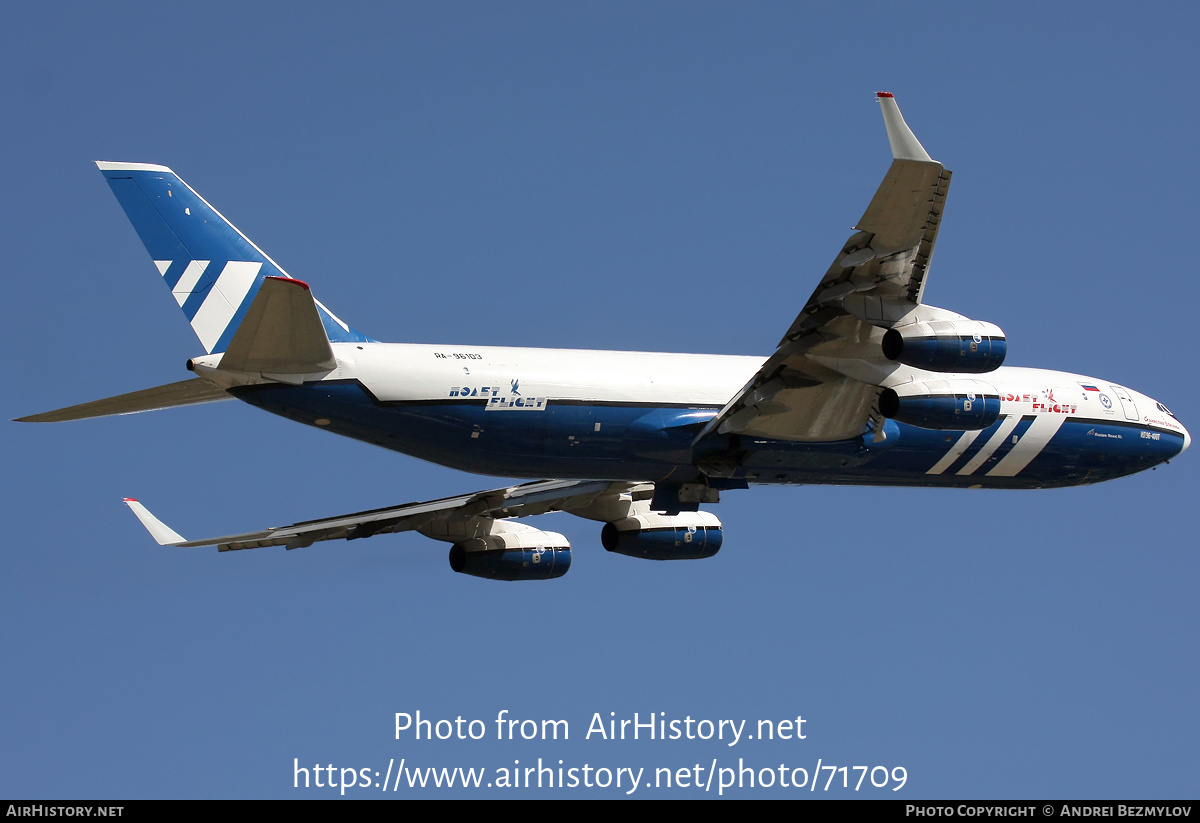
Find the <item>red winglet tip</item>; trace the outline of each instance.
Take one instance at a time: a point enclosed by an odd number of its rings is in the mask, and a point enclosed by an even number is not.
[[[304,281],[293,278],[285,277],[269,277],[269,279],[273,279],[285,282],[298,284],[306,290],[310,290],[310,286]]]
[[[889,92],[881,91],[877,93],[877,98],[894,98],[894,95]]]
[[[123,498],[124,503],[125,502],[139,502],[137,499],[133,498]]]

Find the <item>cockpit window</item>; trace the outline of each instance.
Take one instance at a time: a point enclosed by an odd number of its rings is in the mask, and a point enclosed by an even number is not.
[[[1159,410],[1173,417],[1174,417],[1173,413],[1164,405],[1160,402],[1156,402],[1156,405]]]

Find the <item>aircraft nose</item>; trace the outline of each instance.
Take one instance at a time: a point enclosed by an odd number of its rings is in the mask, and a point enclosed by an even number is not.
[[[1148,422],[1157,425],[1164,425],[1168,429],[1174,430],[1175,434],[1182,437],[1182,443],[1175,452],[1165,459],[1172,459],[1186,451],[1191,443],[1191,435],[1179,419],[1163,404],[1147,396],[1145,407],[1150,415],[1144,418]],[[1167,419],[1158,419],[1154,417],[1156,413],[1161,415]],[[1173,438],[1175,445],[1180,442]],[[1157,412],[1152,411],[1157,408]]]

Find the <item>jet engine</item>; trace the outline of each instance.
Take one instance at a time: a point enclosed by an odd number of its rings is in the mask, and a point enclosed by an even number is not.
[[[963,319],[959,320],[941,320],[911,323],[889,329],[883,337],[882,350],[887,358],[913,367],[939,372],[952,372],[976,374],[993,371],[1001,365],[1005,358],[1007,346],[1003,331],[996,325],[986,322]]]
[[[879,409],[885,417],[921,428],[940,430],[982,430],[992,425],[1000,416],[1001,403],[998,392],[993,386],[978,380],[965,378],[959,379],[920,381],[884,389],[879,398]]]
[[[668,515],[651,512],[634,514],[608,523],[603,527],[601,538],[604,548],[609,551],[633,557],[658,560],[697,559],[710,557],[716,554],[721,546],[723,538],[721,523],[716,516],[708,512],[699,511]]]
[[[453,571],[483,578],[508,581],[550,579],[560,577],[569,570],[571,559],[571,546],[563,535],[529,528],[525,530],[494,533],[468,539],[454,544],[449,551],[449,562]]]

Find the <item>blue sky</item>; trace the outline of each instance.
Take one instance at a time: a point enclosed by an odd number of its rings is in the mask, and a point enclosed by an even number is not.
[[[1011,364],[1064,369],[1123,383],[1167,403],[1194,430],[1200,423],[1191,314],[1199,296],[1189,247],[1197,217],[1195,8],[1185,4],[553,4],[138,4],[5,6],[0,16],[0,72],[10,164],[0,208],[0,255],[8,297],[6,419],[185,378],[183,363],[200,349],[92,160],[166,163],[345,320],[376,338],[393,341],[769,354],[848,235],[890,162],[874,91],[892,90],[924,147],[955,173],[925,300],[1004,327]],[[1198,787],[1196,456],[1100,487],[1014,493],[811,486],[727,493],[718,508],[727,539],[713,560],[656,564],[604,553],[597,524],[557,515],[538,522],[567,534],[578,550],[569,576],[549,583],[496,584],[450,573],[445,546],[414,535],[221,555],[156,548],[119,500],[136,495],[181,533],[196,538],[499,485],[295,425],[235,403],[52,426],[2,425],[6,538],[0,551],[0,795],[38,797],[325,797],[329,789],[294,790],[293,763],[353,768],[534,765],[647,768],[827,765],[905,767],[904,788],[827,792],[838,797],[1196,797]],[[585,741],[592,715],[806,720],[804,741]],[[396,711],[485,721],[485,741],[393,739]],[[500,710],[514,718],[568,720],[568,742],[494,740]],[[360,797],[482,796],[484,792],[361,790]],[[620,797],[612,788],[528,791],[533,796]],[[639,789],[637,797],[712,797],[714,789]],[[733,796],[801,795],[774,785]]]

